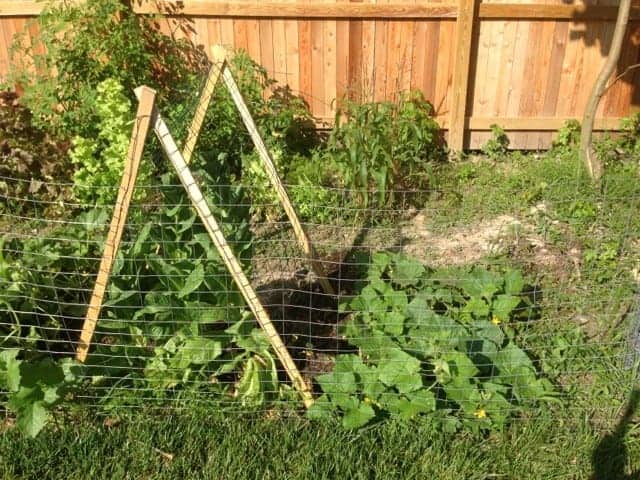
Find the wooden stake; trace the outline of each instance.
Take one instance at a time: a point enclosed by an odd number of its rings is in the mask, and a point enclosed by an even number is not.
[[[217,83],[220,76],[220,71],[214,64],[209,73],[203,90],[200,97],[192,122],[187,134],[187,138],[182,152],[185,162],[189,165],[203,123],[206,116],[207,110],[214,92]]]
[[[298,217],[285,188],[278,174],[269,152],[260,134],[249,110],[236,83],[232,73],[228,67],[226,50],[220,46],[214,46],[211,50],[213,61],[212,73],[216,78],[221,75],[231,95],[264,166],[268,177],[293,227],[294,233],[311,264],[312,269],[317,277],[325,293],[335,295],[334,290],[327,278],[322,264],[318,260],[312,244]]]
[[[301,375],[287,349],[243,271],[240,264],[229,246],[200,189],[165,123],[155,108],[153,114],[153,128],[167,156],[176,170],[177,174],[216,248],[259,324],[265,333],[295,387],[300,393],[307,409],[314,403],[310,388]]]
[[[124,171],[121,182],[107,238],[96,281],[81,333],[76,353],[76,359],[81,362],[85,362],[102,306],[106,288],[121,239],[136,181],[145,141],[149,128],[155,99],[156,91],[146,87],[141,87],[135,90],[139,102]]]

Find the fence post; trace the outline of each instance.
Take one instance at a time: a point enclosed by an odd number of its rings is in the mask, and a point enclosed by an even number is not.
[[[479,0],[459,0],[459,5],[456,25],[455,48],[455,56],[449,126],[448,143],[450,150],[454,152],[462,151],[464,146],[464,140],[470,67],[473,30],[477,15]]]

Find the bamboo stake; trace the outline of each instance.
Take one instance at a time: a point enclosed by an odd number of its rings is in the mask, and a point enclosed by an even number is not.
[[[232,73],[228,67],[228,59],[226,49],[216,44],[211,50],[213,61],[212,73],[217,77],[221,75],[231,95],[264,166],[268,177],[293,227],[294,233],[311,264],[312,269],[326,294],[335,295],[334,290],[327,278],[322,264],[318,259],[314,248],[296,213],[285,188],[278,174],[269,152],[260,134],[249,110],[236,83]]]
[[[310,388],[301,375],[287,349],[243,271],[237,259],[229,246],[200,189],[165,123],[155,108],[153,114],[153,128],[167,156],[174,167],[192,203],[225,264],[259,324],[265,333],[295,387],[300,393],[307,409],[314,403]]]
[[[148,132],[155,99],[155,91],[146,87],[135,89],[139,102],[124,170],[104,250],[89,306],[85,318],[76,352],[76,359],[81,362],[85,362],[100,313],[107,285],[116,255],[119,247],[135,185],[146,138]]]

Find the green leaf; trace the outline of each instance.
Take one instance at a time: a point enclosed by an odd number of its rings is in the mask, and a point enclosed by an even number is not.
[[[485,269],[477,268],[470,272],[467,277],[462,279],[459,283],[465,294],[471,297],[479,297],[490,301],[493,295],[500,290],[503,280],[496,274]]]
[[[469,379],[478,374],[478,370],[472,360],[464,353],[456,351],[451,351],[442,355],[442,358],[448,362],[450,371],[453,378],[460,378]]]
[[[49,412],[42,401],[38,401],[36,402],[23,404],[20,408],[16,410],[17,418],[17,425],[21,431],[31,438],[35,437],[47,424],[49,417]]]
[[[19,353],[19,349],[10,349],[0,352],[0,385],[2,388],[6,388],[11,392],[16,392],[20,387],[21,376],[20,371],[20,365],[23,361],[16,359]]]
[[[40,385],[57,385],[63,383],[65,378],[63,370],[59,365],[49,358],[45,358],[34,362],[21,362],[20,369],[21,380],[20,382],[22,387],[34,387]]]
[[[382,325],[385,332],[391,334],[389,335],[398,336],[402,335],[404,328],[404,324],[405,318],[403,314],[395,311],[391,311],[393,312],[388,312],[383,316]]]
[[[490,312],[490,308],[486,301],[481,298],[477,297],[471,297],[468,302],[465,306],[462,311],[464,314],[471,315],[475,318],[478,319],[486,318]]]
[[[355,373],[347,368],[346,365],[341,365],[343,355],[339,355],[336,360],[336,365],[331,373],[321,375],[315,378],[321,387],[323,392],[330,395],[338,393],[354,394],[357,390],[357,385]]]
[[[354,429],[362,427],[375,417],[375,411],[368,403],[360,402],[357,407],[345,411],[342,421],[342,424],[345,429]]]
[[[521,293],[524,287],[525,281],[523,276],[521,272],[517,270],[510,270],[505,273],[505,293],[509,295],[517,295]]]
[[[393,263],[393,267],[390,272],[390,276],[393,282],[403,287],[417,284],[425,272],[425,267],[416,260],[400,256]]]
[[[500,327],[486,320],[480,320],[482,321],[477,321],[474,325],[476,333],[483,339],[489,340],[497,346],[501,346],[504,341],[505,336],[504,333]]]
[[[520,297],[509,295],[499,295],[493,300],[492,307],[491,306],[494,317],[495,315],[499,321],[507,323],[514,309],[519,305],[521,301]]]
[[[183,286],[178,293],[178,298],[183,298],[191,293],[197,289],[202,283],[204,279],[204,268],[202,264],[198,263],[192,272],[187,277]]]
[[[363,353],[371,361],[377,363],[387,358],[388,352],[399,349],[397,343],[390,337],[382,332],[375,330],[371,330],[365,327],[360,326],[350,322],[345,329],[350,342],[361,349]]]
[[[429,323],[429,320],[432,319],[435,314],[429,307],[425,299],[420,296],[416,296],[407,306],[406,309],[407,316],[414,321],[412,324],[421,323]]]
[[[430,391],[424,389],[413,393],[407,394],[405,398],[389,395],[385,400],[385,405],[391,413],[397,414],[402,418],[407,420],[413,418],[421,413],[428,413],[434,411],[436,407],[436,400],[434,394]]]
[[[333,417],[335,411],[335,407],[329,400],[328,395],[322,395],[314,401],[311,407],[307,409],[306,413],[306,417],[312,420],[321,420],[323,421]]]
[[[420,369],[421,365],[419,360],[398,348],[386,353],[384,360],[378,365],[378,369],[380,381],[386,385],[395,387],[402,393],[413,391],[422,387],[422,378],[420,374]]]
[[[209,363],[219,357],[222,353],[222,343],[219,341],[201,337],[196,337],[194,338],[188,338],[180,348],[179,355],[188,360],[190,364],[201,365]]]

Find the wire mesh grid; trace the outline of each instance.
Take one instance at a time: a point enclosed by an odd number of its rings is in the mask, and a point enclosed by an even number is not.
[[[324,292],[267,177],[243,184],[219,166],[205,169],[196,148],[184,157],[194,156],[193,175],[223,233],[303,377],[315,394],[314,416],[332,410],[349,419],[348,426],[360,425],[376,415],[431,416],[454,429],[463,421],[494,428],[547,411],[561,419],[566,412],[580,412],[602,426],[621,410],[634,382],[640,346],[640,317],[637,299],[640,197],[607,184],[600,192],[585,191],[580,181],[565,185],[561,195],[515,208],[499,189],[474,196],[477,211],[459,207],[470,193],[445,185],[423,190],[397,188],[384,192],[306,184],[285,185],[335,294]],[[264,331],[259,327],[175,172],[153,140],[147,142],[144,162],[155,164],[156,175],[137,182],[87,360],[75,373],[73,399],[100,412],[116,408],[145,409],[192,409],[200,406],[239,413],[299,408],[303,404]],[[96,281],[118,191],[117,185],[78,185],[0,176],[0,353],[19,350],[21,359],[49,367],[74,357]],[[206,109],[196,112],[198,99],[193,100],[167,120],[173,138],[197,137],[188,127],[193,115],[206,116]],[[101,203],[72,200],[43,200],[40,189],[93,192],[83,198],[112,199]],[[580,235],[606,239],[582,246],[571,218],[588,219],[594,226]],[[613,235],[600,234],[613,219],[618,223]],[[512,199],[533,195],[525,184]],[[211,126],[204,117],[203,136]],[[207,85],[204,71],[198,89]]]
[[[541,203],[521,216],[500,213],[471,222],[442,215],[442,200],[455,193],[440,190],[396,191],[387,207],[365,206],[358,190],[288,185],[287,190],[310,189],[329,201],[302,205],[304,224],[337,295],[323,293],[282,212],[268,219],[255,212],[278,211],[277,200],[258,204],[252,200],[253,186],[211,184],[196,174],[214,215],[306,381],[313,386],[318,405],[331,404],[344,413],[363,405],[401,415],[431,414],[472,420],[502,422],[530,416],[539,409],[567,408],[606,419],[619,410],[632,384],[638,349],[638,317],[632,273],[636,262],[634,229],[630,227],[619,248],[626,252],[614,268],[587,260],[580,247],[561,251],[549,238],[564,227],[549,222],[550,212],[569,208],[576,200]],[[184,191],[172,174],[163,184],[138,185],[107,290],[107,295],[75,398],[100,410],[117,407],[188,409],[200,405],[239,412],[272,409],[281,405],[297,407],[301,403],[263,332],[259,329]],[[64,215],[48,215],[51,204],[32,195],[19,198],[5,195],[0,213],[1,254],[0,325],[3,351],[21,347],[29,359],[73,357],[96,277],[113,208],[70,202],[57,203]],[[608,215],[605,203],[616,205],[616,198],[602,196],[596,215]],[[631,219],[640,199],[624,199]],[[2,178],[5,185],[26,180]]]

